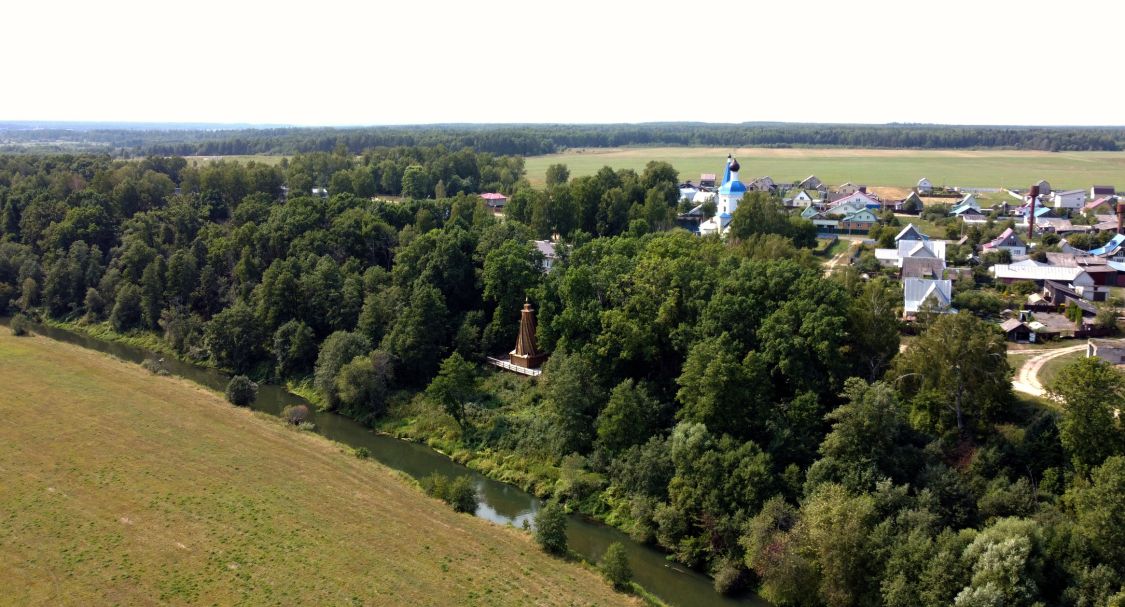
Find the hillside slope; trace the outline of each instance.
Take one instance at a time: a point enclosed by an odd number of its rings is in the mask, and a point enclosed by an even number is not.
[[[0,550],[0,578],[4,581],[0,604],[39,605],[93,604],[526,605],[630,604],[591,571],[543,555],[525,534],[461,514],[427,497],[382,466],[344,454],[338,445],[228,404],[214,394],[182,380],[154,377],[140,367],[41,337],[13,338],[6,329],[0,331]]]

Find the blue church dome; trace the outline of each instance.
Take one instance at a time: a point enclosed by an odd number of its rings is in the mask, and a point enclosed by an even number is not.
[[[741,169],[738,161],[729,154],[723,182],[719,189],[719,195],[740,195],[746,193],[746,187],[738,178],[737,172]]]
[[[744,194],[747,190],[746,186],[738,179],[733,179],[725,183],[719,188],[719,193],[726,195],[742,193]]]

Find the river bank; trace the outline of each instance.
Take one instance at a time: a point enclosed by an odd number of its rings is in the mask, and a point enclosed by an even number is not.
[[[425,445],[378,434],[350,419],[328,412],[313,412],[311,421],[316,425],[316,432],[353,448],[365,447],[377,461],[419,479],[435,472],[448,476],[471,475],[481,500],[476,515],[499,524],[519,527],[531,523],[541,503],[537,498],[509,484],[500,482],[465,467]],[[571,516],[568,535],[571,548],[585,559],[595,563],[610,543],[621,542],[625,545],[635,581],[659,599],[671,605],[766,605],[760,598],[752,596],[737,598],[722,597],[715,592],[709,578],[668,561],[663,553],[649,546],[635,542],[621,531],[582,516]],[[158,355],[132,344],[106,341],[54,327],[36,326],[35,331],[49,337],[107,353],[130,362],[138,363]],[[215,369],[196,366],[179,360],[166,358],[164,364],[168,372],[217,391],[223,390],[229,378]],[[253,408],[277,415],[288,405],[309,403],[279,386],[263,384]]]

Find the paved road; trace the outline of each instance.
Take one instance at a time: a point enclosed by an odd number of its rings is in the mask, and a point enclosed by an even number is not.
[[[1038,373],[1047,362],[1055,358],[1087,349],[1085,344],[1048,350],[1032,356],[1024,362],[1013,379],[1012,385],[1014,390],[1041,397],[1046,396],[1046,390],[1039,381]]]

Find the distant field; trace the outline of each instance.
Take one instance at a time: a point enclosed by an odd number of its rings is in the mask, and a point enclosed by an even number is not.
[[[200,164],[212,162],[219,160],[234,161],[242,163],[256,162],[272,166],[280,163],[282,159],[288,157],[281,155],[232,155],[230,156],[187,156],[183,157],[188,161],[189,166],[195,164]]]
[[[1068,152],[1058,153],[1027,151],[819,149],[778,149],[745,148],[734,150],[742,166],[741,175],[744,181],[766,174],[779,181],[793,181],[814,174],[831,186],[849,182],[871,185],[911,187],[924,175],[936,185],[975,187],[1024,187],[1040,179],[1047,179],[1055,188],[1087,188],[1094,184],[1107,184],[1125,188],[1125,152]],[[533,185],[542,186],[547,166],[559,162],[567,164],[573,176],[593,174],[603,166],[641,170],[650,159],[671,162],[683,179],[697,180],[700,173],[709,172],[721,174],[729,148],[654,147],[650,148],[591,148],[570,150],[560,154],[530,157],[526,161],[528,177]]]
[[[290,429],[277,420],[230,406],[213,393],[178,379],[155,377],[137,366],[41,337],[15,338],[0,328],[0,530],[0,605],[138,605],[170,604],[229,605],[608,605],[636,603],[612,590],[594,572],[542,554],[526,534],[465,515],[427,497],[382,466],[356,458],[319,436]]]

